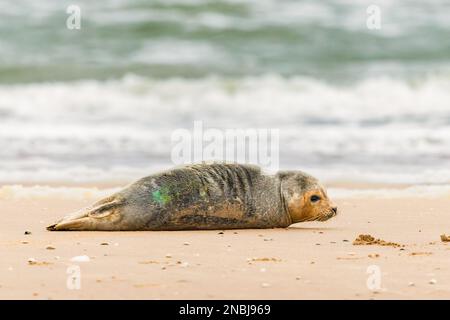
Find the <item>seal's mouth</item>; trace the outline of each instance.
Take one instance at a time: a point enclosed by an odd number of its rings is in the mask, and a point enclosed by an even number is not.
[[[332,207],[323,215],[322,215],[315,220],[319,221],[326,221],[336,216],[338,212],[337,207]]]

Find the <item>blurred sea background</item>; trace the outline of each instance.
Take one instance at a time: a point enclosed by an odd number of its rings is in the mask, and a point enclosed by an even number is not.
[[[359,1],[331,0],[318,1],[274,0],[110,0],[104,1],[0,0],[0,181],[5,183],[67,181],[78,182],[119,180],[128,181],[171,166],[171,134],[176,128],[192,129],[194,121],[201,120],[207,128],[280,128],[280,167],[306,170],[326,181],[340,181],[427,184],[449,184],[450,177],[450,2],[446,0],[413,1],[405,0]],[[381,8],[381,30],[369,30],[366,25],[367,7],[373,3]],[[81,30],[66,29],[67,8],[70,4],[81,7]]]

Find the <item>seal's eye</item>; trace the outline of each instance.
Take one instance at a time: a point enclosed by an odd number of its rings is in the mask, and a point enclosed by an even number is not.
[[[321,200],[321,197],[317,195],[312,195],[310,199],[311,203],[312,201],[313,203],[318,201]]]

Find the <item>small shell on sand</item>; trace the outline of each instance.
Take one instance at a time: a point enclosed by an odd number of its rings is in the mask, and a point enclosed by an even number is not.
[[[72,257],[70,261],[77,262],[89,262],[90,260],[89,256],[85,255],[80,255],[82,256],[76,256]]]
[[[437,283],[437,280],[436,279],[432,279],[429,281],[430,282],[428,283],[433,285]]]
[[[46,249],[49,250],[55,250],[55,247],[54,247],[50,245],[46,246]]]

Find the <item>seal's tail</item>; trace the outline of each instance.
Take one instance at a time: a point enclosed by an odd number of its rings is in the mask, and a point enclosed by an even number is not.
[[[117,206],[122,203],[118,200],[109,198],[96,203],[94,206],[83,209],[68,215],[55,223],[45,228],[50,231],[65,231],[98,230],[107,230],[101,226],[111,226],[111,223],[104,223],[109,221],[110,216],[116,211]]]

